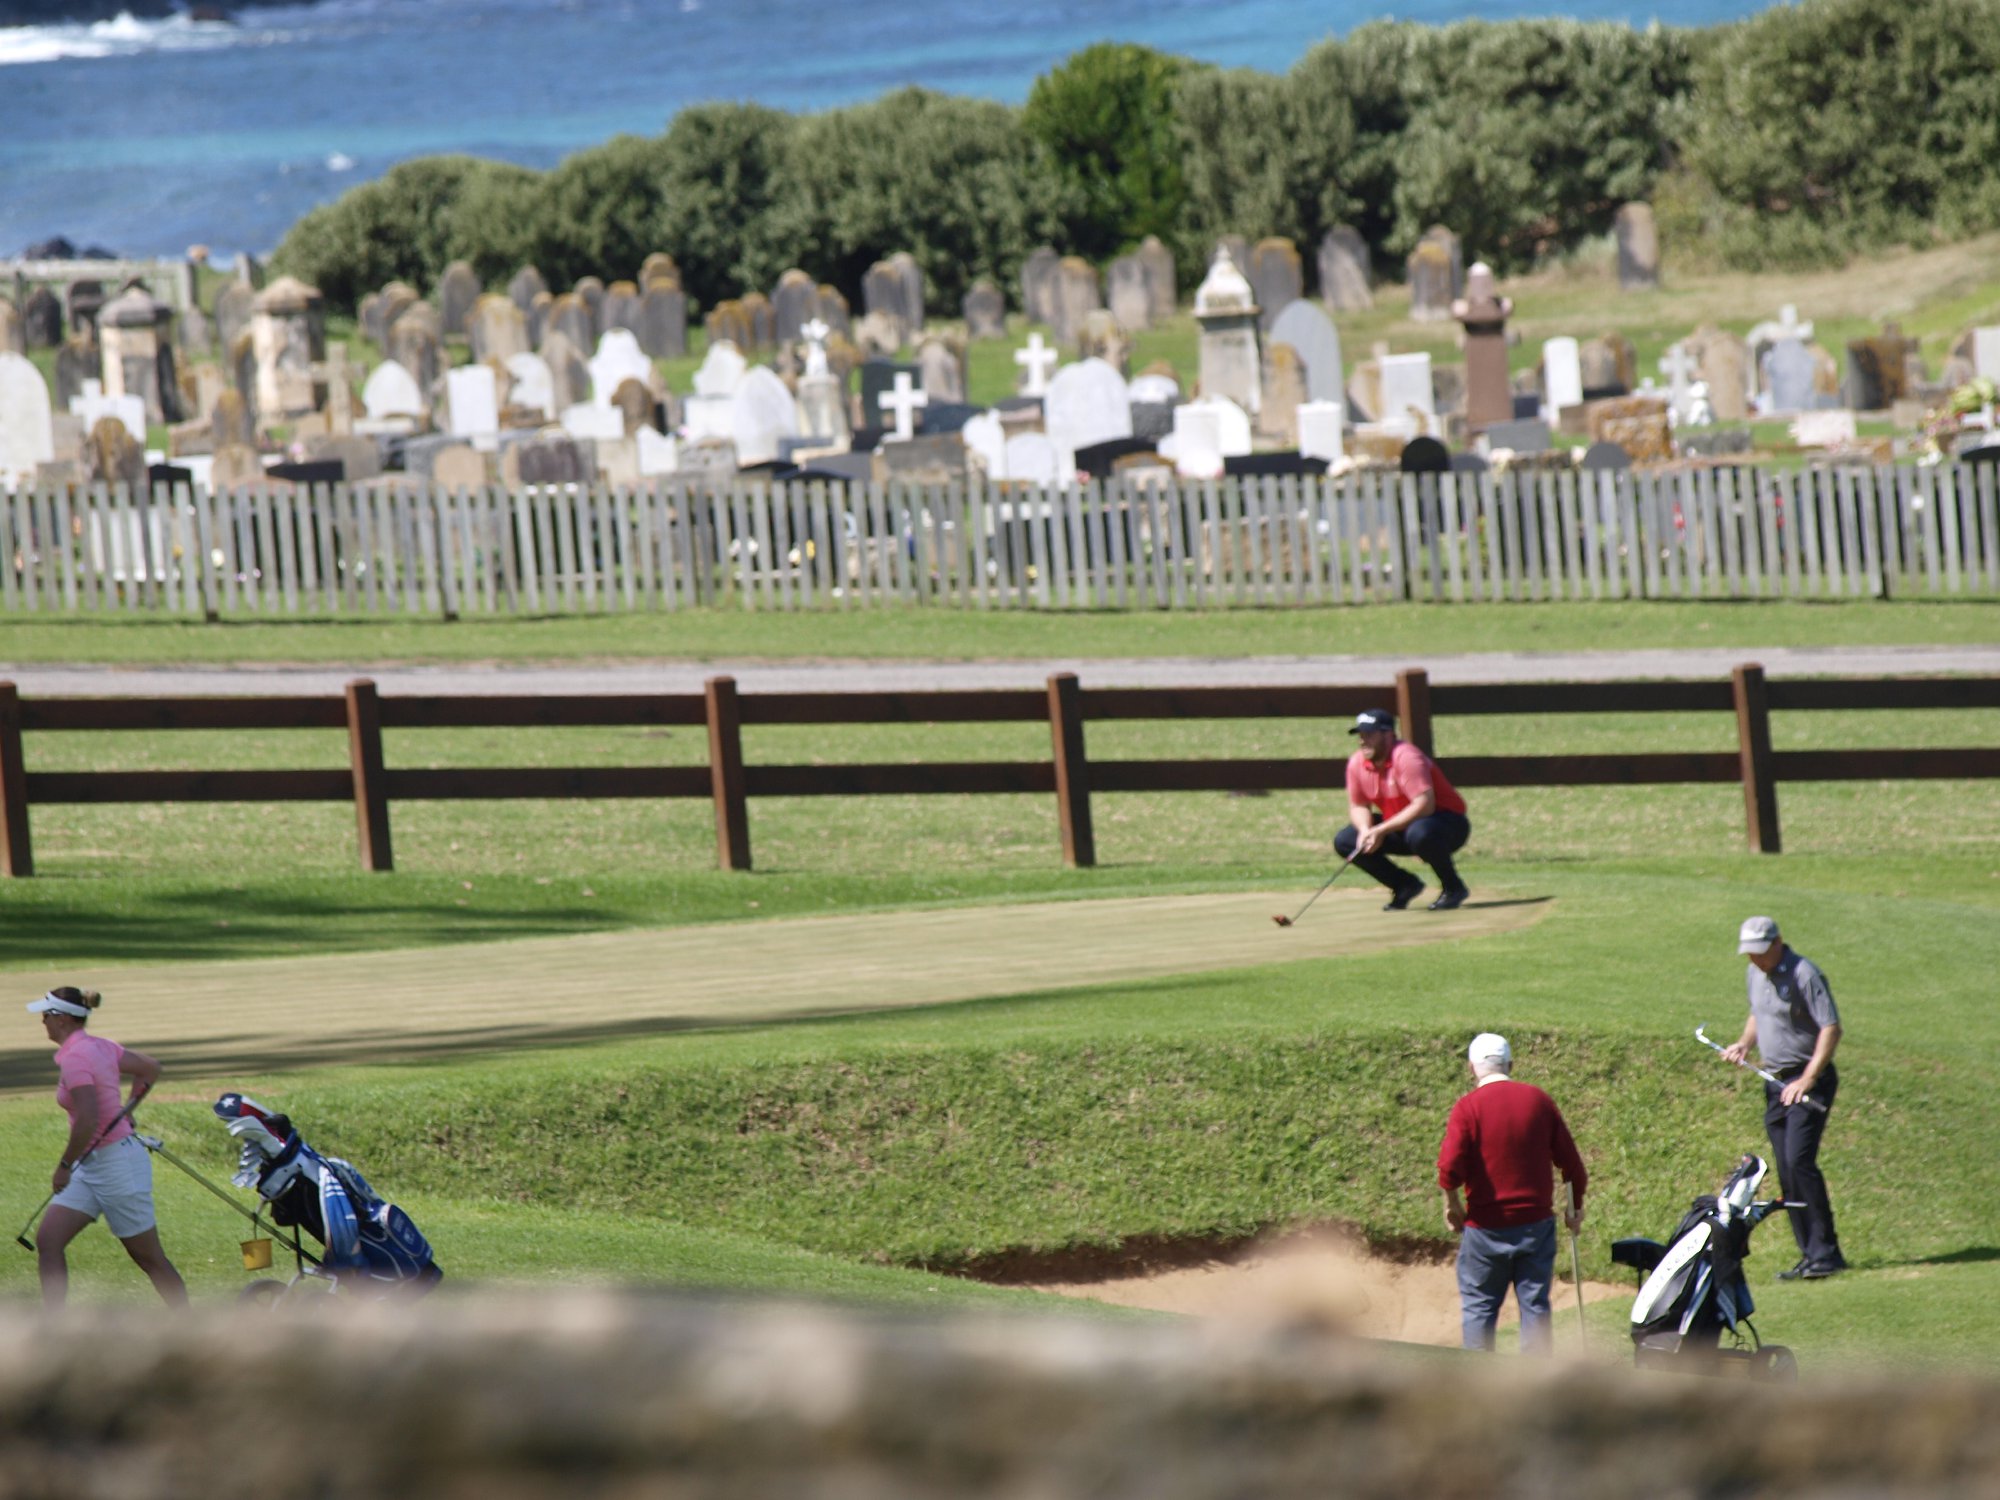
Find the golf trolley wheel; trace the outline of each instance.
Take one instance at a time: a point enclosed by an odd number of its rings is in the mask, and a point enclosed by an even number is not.
[[[1794,1351],[1784,1345],[1766,1345],[1754,1351],[1750,1357],[1750,1370],[1753,1378],[1769,1383],[1792,1384],[1798,1380],[1798,1364]]]
[[[239,1294],[239,1304],[264,1308],[274,1308],[283,1300],[290,1289],[288,1282],[272,1279],[260,1279],[248,1283]]]

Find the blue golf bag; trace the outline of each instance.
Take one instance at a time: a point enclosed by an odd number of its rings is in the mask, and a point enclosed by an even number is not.
[[[239,1168],[232,1180],[240,1187],[253,1187],[270,1206],[270,1216],[277,1225],[309,1234],[325,1247],[316,1269],[343,1290],[361,1292],[427,1292],[443,1279],[426,1237],[400,1207],[383,1199],[350,1162],[316,1152],[285,1116],[233,1092],[220,1096],[213,1109],[239,1143]]]

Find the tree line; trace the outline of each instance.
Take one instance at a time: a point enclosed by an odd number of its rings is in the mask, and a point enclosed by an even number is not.
[[[620,136],[540,171],[458,155],[415,159],[311,212],[290,230],[275,260],[344,307],[394,278],[428,289],[451,259],[468,259],[490,285],[533,263],[558,288],[586,275],[630,277],[653,250],[670,252],[698,305],[770,286],[792,265],[854,293],[871,263],[899,249],[915,255],[935,304],[952,309],[975,279],[991,277],[1014,299],[1019,263],[1041,243],[1100,262],[1158,234],[1191,284],[1222,233],[1290,236],[1308,258],[1330,226],[1352,224],[1392,275],[1427,226],[1443,222],[1501,272],[1523,269],[1606,231],[1620,203],[1652,200],[1667,255],[1747,269],[1825,265],[1866,247],[1983,232],[2000,220],[2000,0],[1806,0],[1727,25],[1696,29],[1548,19],[1426,25],[1379,21],[1314,46],[1285,74],[1223,69],[1127,43],[1090,46],[1038,78],[1021,107],[909,88],[863,103],[802,116],[754,104],[705,104],[681,111],[658,137]]]

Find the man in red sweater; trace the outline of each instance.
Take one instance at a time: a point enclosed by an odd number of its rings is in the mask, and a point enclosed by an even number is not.
[[[1461,1298],[1463,1347],[1491,1351],[1497,1315],[1509,1285],[1514,1287],[1521,1323],[1523,1352],[1549,1353],[1551,1346],[1550,1290],[1556,1255],[1552,1168],[1559,1169],[1573,1191],[1573,1207],[1565,1219],[1572,1233],[1581,1226],[1587,1173],[1565,1121],[1551,1097],[1539,1088],[1511,1080],[1512,1050],[1502,1036],[1483,1032],[1470,1043],[1467,1060],[1477,1085],[1454,1104],[1439,1153],[1438,1174],[1448,1227],[1460,1236],[1457,1270]]]

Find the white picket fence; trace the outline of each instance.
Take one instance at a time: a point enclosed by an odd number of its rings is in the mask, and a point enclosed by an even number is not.
[[[177,614],[562,613],[714,606],[785,610],[921,605],[963,608],[1148,609],[1380,602],[1946,595],[2000,592],[1995,470],[1985,465],[1772,471],[1725,467],[1663,474],[1576,471],[1442,476],[1247,477],[1155,487],[1115,480],[1065,488],[741,483],[703,488],[420,491],[341,485],[217,495],[190,488],[0,493],[0,608],[9,611],[146,611]]]

